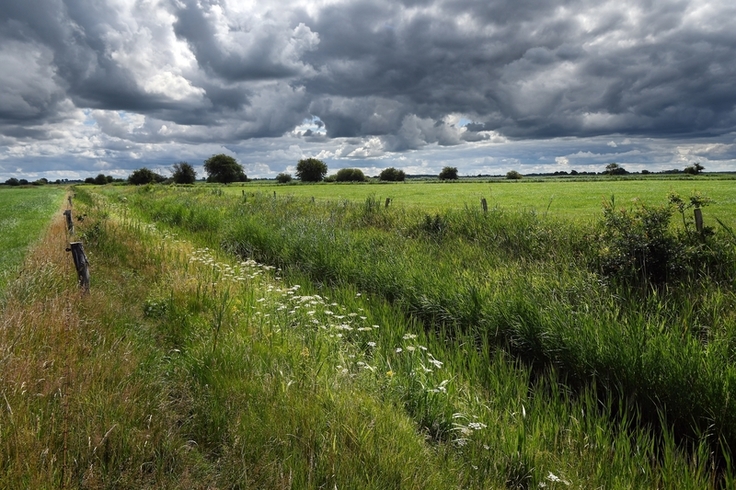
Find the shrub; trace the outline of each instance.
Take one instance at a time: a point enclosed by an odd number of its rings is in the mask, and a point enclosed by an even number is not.
[[[167,179],[160,175],[156,173],[145,167],[143,167],[134,171],[128,178],[128,182],[133,185],[142,185],[152,183],[158,183],[162,182]]]
[[[360,169],[348,168],[343,168],[338,171],[334,179],[338,182],[362,182],[366,180],[366,177]]]
[[[695,163],[694,165],[686,167],[683,172],[690,175],[697,175],[701,173],[704,169],[704,165],[703,167],[700,163]]]
[[[276,181],[281,184],[285,184],[291,182],[292,178],[291,174],[287,173],[279,173],[276,177]]]
[[[404,170],[398,170],[392,166],[381,171],[379,176],[379,180],[384,181],[404,181],[406,177]]]
[[[448,167],[443,167],[443,169],[438,176],[440,180],[458,180],[458,169],[455,167]]]
[[[20,185],[20,181],[16,178],[15,177],[11,177],[5,181],[5,184],[11,186],[16,186]]]
[[[517,180],[522,179],[522,175],[517,171],[516,170],[512,170],[506,173],[506,179],[513,180]]]
[[[327,173],[327,165],[323,162],[315,158],[306,158],[308,159],[303,159],[298,162],[296,170],[296,174],[299,179],[304,182],[318,182],[322,181]]]

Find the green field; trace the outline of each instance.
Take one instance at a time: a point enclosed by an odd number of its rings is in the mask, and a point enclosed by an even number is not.
[[[487,214],[476,205],[440,206],[436,194],[473,199],[474,186],[513,190],[531,202],[569,182],[520,182],[380,185],[81,186],[76,189],[75,210],[87,216],[76,228],[92,266],[92,289],[81,295],[63,247],[65,231],[58,221],[28,259],[28,279],[8,285],[5,309],[0,314],[0,457],[0,488],[167,488],[507,488],[707,489],[736,488],[736,472],[731,462],[736,444],[736,236],[723,226],[697,232],[690,216],[660,207],[666,200],[674,182],[654,181],[652,207],[634,207],[618,195],[636,191],[637,182],[578,182],[564,188],[569,201],[609,190],[617,196],[615,209],[591,202],[587,219],[573,219],[540,206],[490,200]],[[695,190],[717,199],[728,194],[717,186]],[[382,189],[402,190],[386,209]],[[734,219],[727,206],[721,220]],[[682,182],[712,185],[707,179]]]
[[[674,192],[686,197],[698,192],[714,200],[706,213],[736,226],[736,180],[711,177],[690,179],[666,179],[610,180],[602,179],[573,181],[558,179],[539,179],[535,180],[478,182],[474,181],[446,183],[420,181],[400,183],[337,184],[333,183],[313,184],[279,184],[255,182],[240,186],[236,184],[226,188],[228,193],[239,194],[244,190],[248,192],[276,192],[278,196],[313,197],[319,200],[346,200],[361,202],[372,195],[382,202],[391,197],[394,204],[410,207],[419,207],[431,213],[453,208],[480,207],[480,198],[486,198],[489,208],[496,206],[511,210],[532,210],[567,219],[586,220],[594,219],[600,216],[602,203],[613,195],[618,205],[628,205],[636,198],[647,204],[657,205],[665,203],[669,193]]]
[[[28,247],[33,241],[38,239],[43,229],[47,226],[52,213],[59,208],[64,192],[60,187],[49,187],[9,188],[5,186],[0,186],[0,229],[2,233],[0,237],[0,291],[3,289],[11,272],[21,265],[23,257]]]

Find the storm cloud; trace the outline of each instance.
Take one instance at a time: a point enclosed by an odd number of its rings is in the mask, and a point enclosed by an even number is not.
[[[0,177],[25,174],[73,176],[106,171],[122,175],[141,165],[165,165],[188,158],[196,164],[214,152],[232,153],[256,176],[271,176],[290,167],[304,154],[329,159],[331,166],[360,166],[369,170],[391,165],[432,172],[449,162],[469,174],[518,168],[554,170],[574,163],[581,168],[617,161],[655,170],[702,160],[709,169],[728,169],[736,154],[736,32],[730,24],[736,16],[736,5],[729,1],[533,1],[407,0],[284,1],[277,4],[216,0],[4,0],[0,8]]]

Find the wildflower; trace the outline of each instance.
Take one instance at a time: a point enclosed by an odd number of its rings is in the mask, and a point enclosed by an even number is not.
[[[409,333],[406,333],[403,337],[404,340],[412,340],[417,338],[417,335]]]
[[[400,353],[404,350],[400,347],[397,347],[395,350],[396,353]]]
[[[487,427],[485,424],[478,422],[470,422],[467,427],[473,430],[480,430]]]
[[[410,352],[414,352],[416,348],[413,346],[408,346],[407,345],[406,350]]]
[[[387,371],[386,376],[390,378],[392,378],[394,376],[394,372],[392,370],[388,370],[390,371]]]
[[[366,343],[368,344],[367,345],[372,348],[375,348],[376,346],[376,342],[370,341]]]

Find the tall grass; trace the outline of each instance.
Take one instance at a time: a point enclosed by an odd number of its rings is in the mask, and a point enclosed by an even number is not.
[[[216,236],[225,250],[304,274],[319,285],[352,284],[362,290],[380,295],[431,330],[452,331],[451,336],[469,335],[478,342],[501,347],[536,370],[554,367],[571,387],[588,386],[593,379],[598,393],[611,393],[639,412],[647,425],[675,428],[678,437],[712,441],[716,449],[721,439],[729,449],[736,441],[736,425],[730,407],[734,376],[731,352],[734,338],[734,293],[731,285],[719,278],[733,276],[733,260],[722,262],[718,278],[700,275],[697,269],[680,279],[656,288],[634,285],[602,275],[600,248],[606,246],[599,228],[556,221],[533,212],[513,213],[497,208],[486,214],[470,209],[450,211],[432,216],[398,206],[385,209],[369,199],[363,206],[344,202],[324,203],[256,194],[236,201],[200,193],[187,204],[194,216],[221,213],[222,221],[208,220],[207,236]],[[165,222],[166,209],[181,205],[178,193],[160,191],[136,197],[152,216]],[[718,229],[713,240],[725,258],[733,257],[733,242]],[[197,231],[184,222],[183,228]]]
[[[457,216],[441,215],[445,232],[424,230],[425,217],[397,210],[378,218],[376,206],[307,208],[298,220],[289,221],[269,195],[257,210],[261,222],[279,223],[285,230],[263,227],[259,240],[279,247],[281,268],[223,254],[218,248],[247,245],[266,255],[233,229],[255,213],[251,200],[233,202],[211,194],[186,194],[207,204],[208,227],[176,233],[138,221],[133,205],[141,204],[147,212],[163,213],[156,200],[173,209],[176,196],[154,190],[120,196],[109,190],[86,195],[80,189],[77,200],[88,208],[79,229],[93,268],[93,288],[87,296],[78,291],[60,220],[29,260],[29,279],[12,283],[0,330],[1,458],[0,487],[341,488],[567,488],[706,488],[732,484],[732,474],[713,471],[711,433],[684,448],[669,425],[669,406],[653,399],[654,418],[638,396],[614,389],[616,383],[602,368],[629,360],[643,364],[629,372],[652,399],[678,362],[710,362],[701,345],[726,347],[729,334],[722,328],[704,328],[733,305],[727,292],[710,289],[685,311],[678,306],[681,298],[656,289],[633,314],[621,308],[635,299],[613,296],[592,272],[545,264],[545,249],[572,257],[584,253],[586,242],[547,244],[549,231],[535,230],[533,214],[517,218],[538,235],[539,245],[502,247],[500,255],[471,265],[473,240],[452,235]],[[392,303],[385,300],[379,283],[367,280],[371,259],[394,284]],[[317,266],[286,260],[311,258],[287,237],[297,231],[321,262]],[[688,322],[669,336],[652,321],[666,318],[669,323]],[[676,338],[699,338],[688,350],[667,351]],[[523,233],[498,230],[499,240],[523,240]],[[357,266],[342,258],[356,250],[363,254]],[[484,216],[469,216],[467,228],[480,227]],[[435,283],[452,276],[456,292]],[[397,269],[379,265],[385,255]],[[652,378],[647,370],[666,360]],[[656,413],[667,417],[654,430]],[[306,203],[290,202],[296,212]],[[383,254],[365,255],[382,246]],[[193,216],[201,208],[191,201]]]

